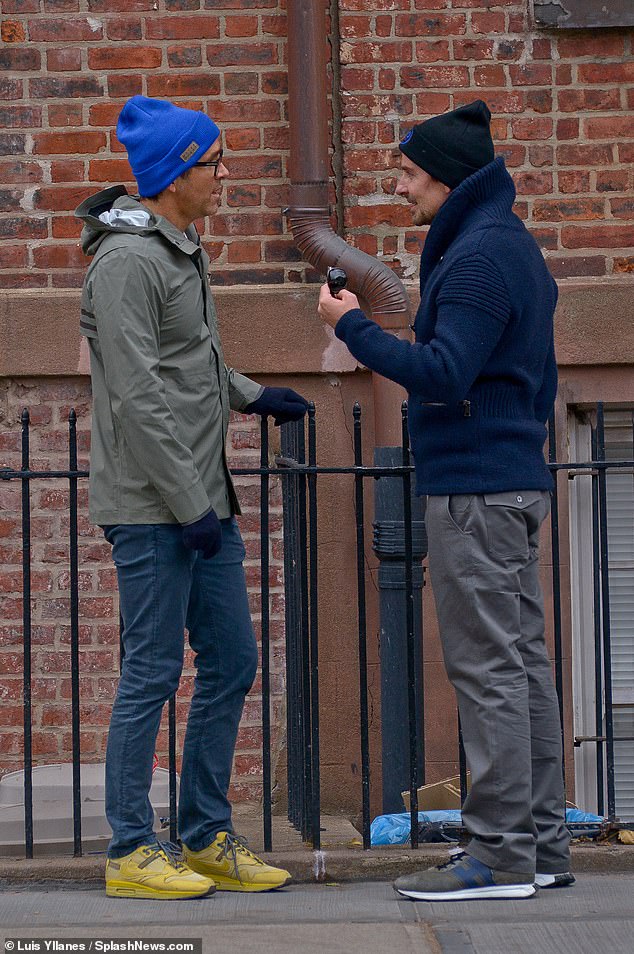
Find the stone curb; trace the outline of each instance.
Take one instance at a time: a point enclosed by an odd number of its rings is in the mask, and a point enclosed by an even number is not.
[[[424,845],[415,851],[408,847],[393,846],[389,848],[367,850],[336,847],[316,853],[306,848],[261,855],[264,859],[290,871],[296,883],[334,882],[389,881],[403,874],[447,861],[447,849],[434,846]],[[104,854],[98,854],[75,859],[68,856],[57,856],[30,860],[15,858],[0,859],[0,885],[31,885],[55,882],[57,887],[94,886],[103,882]],[[609,874],[634,873],[634,847],[611,845],[580,845],[572,847],[572,868],[575,873]]]

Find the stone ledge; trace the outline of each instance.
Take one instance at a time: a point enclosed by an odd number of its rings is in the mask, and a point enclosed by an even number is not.
[[[248,374],[268,374],[343,373],[356,371],[357,364],[345,347],[316,316],[318,285],[295,286],[245,286],[213,289],[218,308],[219,322],[227,363]],[[79,345],[79,291],[44,289],[40,290],[6,291],[0,294],[0,377],[31,377],[87,374],[88,365]],[[634,363],[634,324],[631,319],[632,282],[595,282],[561,286],[556,319],[556,345],[560,367],[577,366],[627,365]],[[417,300],[417,289],[412,287],[410,291],[414,308]]]
[[[297,883],[336,882],[387,881],[422,868],[443,863],[447,858],[447,848],[424,844],[415,851],[408,846],[392,846],[364,851],[360,848],[333,847],[325,849],[322,856],[323,866],[312,850],[303,845],[295,849],[261,854],[264,859],[289,870]],[[0,859],[0,886],[33,885],[42,883],[64,885],[93,883],[97,886],[103,883],[104,855],[76,858],[61,856],[27,861],[23,859]],[[572,870],[576,873],[608,874],[627,873],[634,874],[634,847],[590,844],[572,846]]]

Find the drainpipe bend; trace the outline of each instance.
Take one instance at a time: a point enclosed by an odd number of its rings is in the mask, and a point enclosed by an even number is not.
[[[345,242],[331,227],[329,206],[330,144],[328,121],[328,61],[326,43],[328,32],[326,25],[327,0],[287,0],[290,157],[289,161],[290,205],[286,212],[296,245],[305,259],[324,275],[328,266],[342,267],[348,275],[348,287],[359,296],[372,317],[386,330],[406,339],[410,320],[410,303],[406,289],[396,274],[383,263]],[[372,375],[375,441],[379,446],[399,445],[401,441],[401,420],[400,405],[406,394],[400,386],[376,373]]]
[[[296,245],[305,259],[324,275],[329,265],[344,268],[349,278],[348,287],[367,303],[373,318],[386,327],[394,329],[407,327],[410,315],[409,297],[400,279],[383,263],[349,244],[334,232],[331,226],[328,206],[318,209],[296,208],[292,207],[287,210],[288,219]]]

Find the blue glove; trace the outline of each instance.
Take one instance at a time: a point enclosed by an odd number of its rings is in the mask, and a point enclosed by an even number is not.
[[[272,415],[276,426],[287,422],[299,420],[307,413],[308,403],[300,394],[289,388],[265,387],[261,395],[244,409],[244,413],[256,413],[263,416]]]
[[[188,549],[201,551],[205,560],[212,558],[220,551],[222,544],[222,529],[221,524],[213,508],[204,516],[195,522],[182,527],[182,537],[183,543]]]

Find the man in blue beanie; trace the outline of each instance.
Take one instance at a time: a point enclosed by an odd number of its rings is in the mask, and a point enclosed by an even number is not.
[[[428,496],[426,519],[429,542],[429,563],[447,672],[457,696],[472,787],[463,807],[463,821],[472,838],[465,851],[454,854],[448,864],[397,879],[395,889],[404,896],[427,901],[530,897],[541,887],[573,884],[565,819],[559,710],[544,639],[544,618],[538,568],[539,528],[548,512],[552,480],[544,459],[545,424],[554,404],[557,382],[552,323],[558,291],[534,239],[512,210],[516,190],[501,158],[495,159],[487,104],[479,100],[415,126],[401,143],[401,173],[395,193],[409,201],[415,226],[431,225],[425,239],[420,272],[421,301],[414,324],[415,343],[393,337],[364,315],[354,294],[344,290],[335,299],[324,285],[318,312],[362,364],[407,388],[409,400],[409,425],[419,494]]]
[[[308,403],[290,388],[264,388],[225,365],[207,275],[209,261],[192,222],[217,213],[227,175],[219,128],[206,114],[136,95],[121,110],[116,133],[126,149],[141,198],[132,198],[123,186],[108,189],[83,202],[75,214],[83,220],[82,247],[92,259],[83,288],[80,328],[90,347],[93,406],[90,481],[90,515],[112,545],[118,579],[123,630],[123,665],[111,719],[106,758],[106,813],[113,832],[106,867],[106,891],[110,897],[183,899],[207,896],[216,890],[263,891],[281,887],[291,879],[288,872],[263,863],[233,831],[228,793],[235,744],[245,696],[255,677],[258,661],[243,567],[245,550],[235,518],[240,511],[227,462],[225,444],[230,410],[274,416],[275,424],[302,418]],[[154,750],[164,703],[178,690],[187,628],[197,671],[183,751],[178,820],[184,860],[156,841],[149,794]]]

